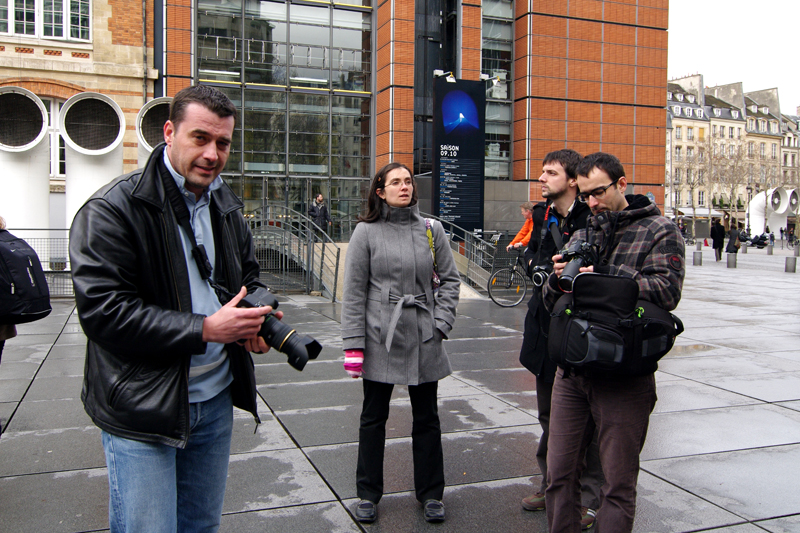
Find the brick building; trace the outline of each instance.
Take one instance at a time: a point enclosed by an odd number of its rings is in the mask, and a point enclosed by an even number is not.
[[[485,195],[485,227],[516,230],[520,200],[539,199],[540,160],[549,151],[569,146],[581,152],[607,151],[619,156],[636,193],[651,193],[659,206],[664,204],[665,103],[668,0],[539,0],[529,2],[501,0],[349,0],[345,2],[240,0],[146,0],[142,3],[113,0],[67,0],[55,15],[46,0],[29,0],[0,12],[0,86],[19,86],[30,90],[51,105],[51,117],[68,97],[88,90],[105,94],[119,104],[125,114],[124,165],[127,171],[138,166],[135,118],[140,108],[152,98],[172,95],[185,86],[202,82],[222,87],[242,111],[226,178],[245,201],[247,212],[257,213],[267,201],[280,202],[301,211],[318,191],[330,198],[334,219],[351,220],[360,212],[370,176],[385,162],[399,159],[423,177],[430,169],[433,70],[440,69],[467,80],[495,77],[497,85],[487,84]],[[63,188],[64,163],[60,159],[57,123],[53,123],[52,190]]]

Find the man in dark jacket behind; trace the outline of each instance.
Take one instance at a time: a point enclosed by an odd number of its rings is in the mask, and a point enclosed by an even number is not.
[[[631,377],[573,369],[569,372],[560,368],[557,372],[552,395],[552,414],[547,462],[549,475],[546,503],[550,533],[575,533],[580,531],[580,502],[578,498],[578,475],[582,454],[588,445],[586,428],[592,419],[597,426],[601,462],[605,479],[602,502],[595,521],[597,533],[626,533],[632,530],[635,512],[640,453],[645,441],[650,415],[656,403],[656,388],[654,371]],[[580,271],[633,278],[637,283],[640,298],[671,312],[680,300],[685,271],[684,242],[677,225],[661,215],[658,208],[643,195],[624,195],[627,183],[623,167],[617,158],[610,154],[596,153],[585,157],[578,166],[579,200],[586,202],[592,211],[586,228],[575,233],[570,242],[581,240],[598,246],[599,261],[594,265],[581,267]],[[553,273],[544,285],[543,294],[546,307],[552,311],[555,300],[563,294],[557,282],[567,264],[556,254]]]
[[[323,232],[327,233],[328,226],[332,224],[330,215],[327,207],[324,203],[324,198],[321,193],[317,195],[315,200],[309,209],[309,217],[313,220],[316,225],[320,227]]]
[[[588,205],[577,201],[578,186],[575,171],[581,159],[581,155],[569,148],[548,153],[543,160],[543,171],[539,179],[546,202],[537,203],[533,208],[533,227],[525,256],[529,273],[539,266],[535,279],[544,279],[552,269],[552,257],[557,254],[568,241],[574,232],[584,228],[590,212]],[[547,339],[550,317],[542,299],[541,286],[534,285],[533,295],[528,303],[522,347],[520,353],[520,363],[536,376],[537,406],[538,416],[542,429],[536,456],[542,476],[541,488],[535,493],[521,500],[523,508],[530,511],[544,510],[547,473],[546,461],[551,407],[551,394],[557,366],[548,356]],[[582,505],[586,510],[582,518],[583,526],[590,527],[599,504],[602,474],[595,440],[587,455],[587,467],[582,477]]]
[[[70,231],[70,255],[79,321],[88,339],[82,398],[87,413],[101,430],[109,477],[109,519],[111,532],[216,531],[220,523],[230,450],[233,404],[257,416],[253,363],[248,351],[262,352],[269,349],[258,333],[269,308],[237,308],[247,289],[261,287],[250,232],[241,214],[241,202],[219,176],[229,156],[236,110],[224,93],[210,87],[196,86],[180,91],[173,100],[164,132],[166,144],[156,147],[144,168],[118,178],[96,192],[77,213]],[[224,306],[209,281],[228,294]],[[208,261],[194,259],[205,250]]]

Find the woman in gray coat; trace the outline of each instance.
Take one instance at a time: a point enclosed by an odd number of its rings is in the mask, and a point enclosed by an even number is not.
[[[444,521],[444,507],[441,501],[445,487],[440,425],[437,407],[438,381],[452,372],[442,341],[448,337],[454,321],[460,286],[460,279],[445,232],[440,223],[432,220],[430,242],[425,221],[418,212],[416,184],[408,167],[398,163],[389,163],[377,173],[370,187],[367,214],[360,218],[349,243],[346,259],[342,316],[342,332],[346,371],[353,377],[363,377],[364,402],[360,422],[357,473],[357,493],[360,499],[355,514],[362,523],[376,520],[376,506],[383,494],[383,469],[386,423],[394,384],[408,386],[413,415],[412,438],[416,498],[423,504],[424,518],[430,522]],[[434,289],[434,260],[439,282],[438,290]]]

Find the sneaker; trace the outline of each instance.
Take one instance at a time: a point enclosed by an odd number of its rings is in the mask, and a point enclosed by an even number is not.
[[[372,502],[368,500],[360,500],[356,507],[355,512],[356,519],[360,522],[365,523],[373,523],[376,519],[376,505]]]
[[[445,519],[445,511],[443,503],[439,500],[429,499],[424,502],[424,519],[430,523],[434,523],[443,522]]]
[[[522,504],[523,509],[530,511],[540,511],[545,510],[545,495],[541,491],[523,499]]]
[[[586,530],[590,529],[593,525],[595,520],[596,515],[596,511],[592,509],[585,507],[581,507],[581,529]]]

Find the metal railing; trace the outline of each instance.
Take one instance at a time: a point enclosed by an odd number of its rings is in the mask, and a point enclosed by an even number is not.
[[[259,212],[248,218],[253,233],[255,254],[260,266],[260,279],[274,292],[298,292],[308,294],[316,292],[335,301],[339,275],[340,249],[326,234],[307,217],[286,207],[269,205],[265,214]],[[15,236],[25,239],[38,255],[48,282],[51,298],[74,297],[68,249],[69,245],[68,230],[8,228]]]
[[[468,231],[452,223],[429,214],[421,213],[423,217],[434,219],[442,223],[448,238],[462,281],[482,294],[486,294],[488,281],[496,267],[495,263],[499,256],[505,255],[505,247],[498,248],[498,239],[502,243],[503,238],[507,241],[507,232],[485,232],[479,235]],[[491,236],[489,241],[483,239],[484,234]]]
[[[264,209],[258,209],[248,217],[253,235],[256,257],[260,263],[262,281],[274,292],[302,292],[308,294],[315,292],[336,302],[340,261],[340,249],[322,228],[313,223],[311,219],[299,212],[278,204],[267,204]]]

